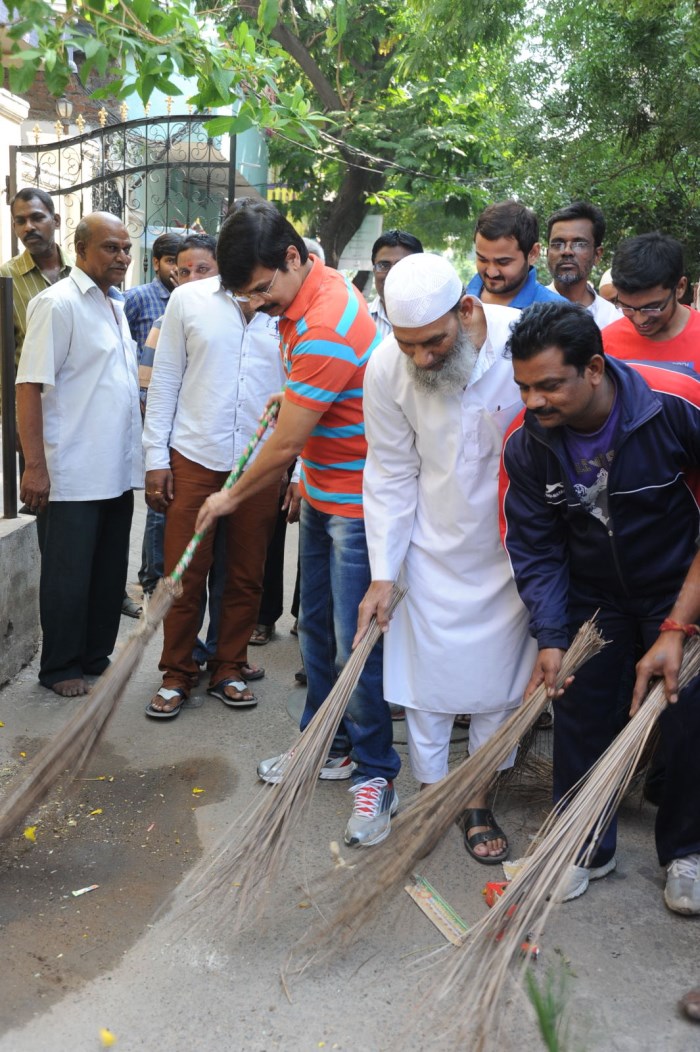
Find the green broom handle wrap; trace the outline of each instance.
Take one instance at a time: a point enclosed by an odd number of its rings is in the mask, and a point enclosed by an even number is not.
[[[222,488],[222,491],[230,489],[239,479],[254,450],[262,438],[269,425],[277,415],[280,407],[280,403],[272,403],[260,417],[256,431],[245,448],[237,464],[228,477]],[[169,576],[172,581],[179,582],[190,564],[198,546],[205,535],[207,530],[194,534],[177,565]]]

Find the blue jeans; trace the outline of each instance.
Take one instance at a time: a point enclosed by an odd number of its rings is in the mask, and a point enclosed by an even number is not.
[[[142,563],[138,575],[144,594],[152,594],[158,582],[163,575],[163,555],[165,515],[148,507],[142,545]]]
[[[371,578],[363,520],[343,517],[320,512],[304,501],[302,505],[300,527],[301,598],[299,620],[299,642],[308,679],[307,699],[300,726],[303,731],[330,692],[350,654],[357,623],[358,606],[370,584]],[[390,781],[399,773],[400,759],[393,747],[393,730],[390,712],[383,695],[381,639],[371,652],[357,686],[352,694],[331,750],[331,756],[350,754],[357,764],[356,779],[383,777]]]

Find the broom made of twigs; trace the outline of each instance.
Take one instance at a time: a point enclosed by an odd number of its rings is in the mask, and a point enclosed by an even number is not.
[[[368,629],[343,668],[332,690],[280,764],[281,779],[277,784],[263,787],[245,813],[180,885],[175,902],[175,919],[189,919],[194,926],[203,916],[201,907],[206,907],[206,923],[215,928],[225,924],[228,931],[236,930],[260,918],[265,907],[265,898],[281,868],[296,837],[295,831],[309,807],[320,773],[351,695],[358,682],[368,656],[382,633],[373,617]],[[394,585],[388,607],[389,617],[407,591]]]
[[[593,767],[556,807],[544,822],[521,869],[489,912],[467,935],[465,943],[450,960],[440,982],[426,997],[426,1003],[435,1004],[449,994],[455,995],[457,1003],[470,1005],[468,1018],[462,1017],[459,1027],[461,1034],[469,1032],[475,1052],[485,1049],[488,1041],[496,1035],[505,985],[513,962],[522,958],[522,940],[540,937],[550,912],[556,904],[572,864],[589,865],[598,845],[630,783],[659,717],[666,705],[663,680],[653,686],[639,710]],[[686,642],[679,680],[681,688],[700,672],[700,640],[693,638]],[[530,959],[525,956],[519,975],[521,979]]]
[[[52,740],[39,752],[18,783],[0,803],[0,838],[10,834],[19,822],[34,809],[56,782],[65,775],[72,779],[83,769],[124,692],[129,679],[138,666],[148,643],[179,593],[181,579],[205,533],[201,532],[194,535],[172,573],[159,582],[152,599],[146,604],[139,625],[118,653],[108,669],[83,701],[79,703],[73,716]],[[258,422],[258,426],[222,489],[230,489],[241,475],[252,453],[279,409],[279,403],[272,403],[265,411]]]
[[[331,913],[320,933],[311,933],[310,944],[330,947],[350,940],[375,913],[381,896],[401,885],[412,872],[417,862],[425,856],[465,809],[471,797],[480,792],[491,782],[497,769],[549,702],[545,686],[541,684],[488,741],[439,782],[421,791],[392,822],[391,836],[385,845],[378,846],[351,867],[339,867],[347,876],[346,885],[340,890],[330,875],[323,880],[324,886],[330,880],[334,904],[340,903]],[[562,661],[559,684],[563,684],[582,664],[600,651],[605,644],[592,619],[581,627]]]

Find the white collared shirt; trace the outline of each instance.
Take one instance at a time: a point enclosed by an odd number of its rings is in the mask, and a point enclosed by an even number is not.
[[[70,275],[30,300],[27,309],[27,329],[16,382],[42,384],[43,440],[51,486],[50,501],[79,501],[111,499],[143,483],[136,348],[123,312],[122,295],[113,287],[106,296],[83,270],[75,267]]]
[[[394,331],[386,313],[384,305],[378,294],[368,305],[369,312],[379,332],[383,339]]]
[[[612,303],[601,296],[592,285],[588,281],[587,286],[589,291],[594,297],[593,302],[584,308],[590,313],[601,330],[610,324],[617,321],[623,316],[621,311]],[[546,287],[554,292],[558,291],[553,281]]]
[[[219,276],[178,286],[172,294],[165,313],[156,351],[148,398],[143,438],[147,470],[170,468],[170,447],[187,458],[211,470],[230,471],[254,433],[269,396],[283,389],[285,381],[280,352],[276,320],[257,313],[247,325],[238,303],[222,288]]]

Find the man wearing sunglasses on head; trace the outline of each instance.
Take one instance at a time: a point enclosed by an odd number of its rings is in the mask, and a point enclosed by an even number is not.
[[[384,287],[387,276],[394,265],[406,256],[423,252],[422,242],[412,234],[396,229],[384,232],[373,244],[371,258],[376,296],[369,304],[369,311],[382,338],[392,334],[392,327],[386,313],[384,299]]]
[[[687,366],[700,373],[700,315],[679,303],[687,288],[687,279],[684,275],[683,249],[679,241],[658,231],[626,239],[617,247],[612,263],[612,278],[617,291],[617,305],[625,317],[603,330],[603,342],[606,353],[619,359],[670,363]]]

